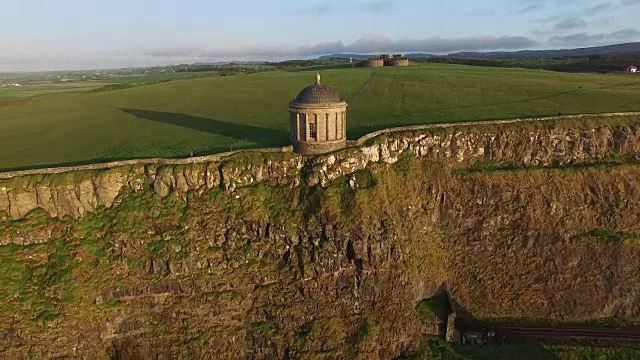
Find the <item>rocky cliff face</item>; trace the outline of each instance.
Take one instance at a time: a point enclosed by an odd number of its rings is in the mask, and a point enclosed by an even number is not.
[[[637,118],[627,118],[601,123],[490,126],[388,134],[362,147],[310,158],[289,154],[240,155],[217,162],[182,165],[137,165],[54,175],[34,175],[3,180],[0,187],[0,350],[9,357],[149,358],[341,358],[390,359],[412,349],[423,335],[432,332],[435,319],[415,310],[417,305],[440,289],[447,290],[459,311],[478,318],[543,318],[557,320],[580,320],[611,316],[638,321],[640,314],[637,297],[640,226],[640,169],[633,163],[640,147]]]

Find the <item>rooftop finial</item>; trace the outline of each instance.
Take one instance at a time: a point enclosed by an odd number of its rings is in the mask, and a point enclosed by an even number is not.
[[[320,84],[321,78],[320,74],[318,72],[316,75],[316,84]]]

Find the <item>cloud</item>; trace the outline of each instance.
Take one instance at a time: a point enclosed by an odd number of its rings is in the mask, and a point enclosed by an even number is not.
[[[594,19],[589,24],[599,28],[609,28],[616,23],[616,17],[614,16],[604,16],[606,17],[601,17]]]
[[[327,15],[332,13],[335,11],[335,7],[331,4],[327,3],[320,3],[322,4],[317,4],[299,8],[293,11],[293,15],[306,16],[310,16]]]
[[[381,1],[375,1],[367,2],[359,4],[359,7],[365,12],[377,15],[382,14],[387,14],[394,10],[394,3],[391,1],[379,0]]]
[[[558,31],[563,31],[586,27],[587,25],[586,21],[580,18],[570,18],[572,19],[567,19],[557,22],[553,25],[553,30]]]
[[[492,9],[476,9],[472,10],[468,10],[467,15],[477,17],[482,17],[495,16],[497,13],[497,11]]]
[[[609,2],[603,2],[605,3],[600,3],[590,7],[584,9],[580,11],[580,13],[586,16],[596,15],[614,8],[613,4]]]
[[[518,14],[525,14],[537,11],[538,10],[540,10],[544,8],[544,6],[542,3],[538,3],[536,4],[532,4],[521,9],[516,12]]]
[[[541,3],[549,3],[549,8],[553,8],[555,11],[551,12],[552,15],[539,18],[534,20],[534,22],[547,24],[557,22],[568,16],[579,17],[591,17],[595,15],[601,15],[612,12],[614,10],[618,9],[619,6],[611,2],[603,2],[587,7],[582,7],[585,0],[539,0],[539,2],[530,6],[542,6]],[[630,0],[639,2],[640,0]]]
[[[549,30],[537,29],[535,29],[530,32],[530,33],[535,36],[537,37],[544,36],[548,36],[554,34],[554,32]]]
[[[629,28],[617,31],[610,34],[614,39],[618,40],[622,40],[637,39],[640,35],[640,31],[630,28]]]
[[[395,2],[387,0],[363,1],[358,1],[344,0],[340,2],[326,2],[305,6],[294,10],[291,14],[298,16],[322,16],[334,14],[339,10],[339,11],[347,13],[358,13],[374,15],[381,15],[391,13],[395,8]]]
[[[640,5],[640,0],[625,0],[620,3],[620,5],[624,6],[639,5]]]
[[[626,41],[634,39],[640,36],[640,31],[630,28],[608,33],[603,33],[589,34],[585,32],[564,36],[556,36],[549,39],[549,44],[556,46],[595,46],[614,43],[622,41]]]
[[[533,21],[541,23],[540,28],[531,32],[535,36],[551,35],[557,32],[561,32],[589,27],[594,28],[605,28],[612,24],[610,20],[615,15],[614,11],[619,8],[611,2],[601,2],[589,7],[581,8],[576,3],[573,9],[557,13],[551,16],[537,19]],[[573,17],[566,18],[567,14]]]
[[[277,61],[289,59],[301,59],[336,53],[401,53],[420,52],[441,54],[465,51],[481,51],[520,50],[536,46],[537,42],[525,36],[476,36],[451,38],[435,37],[420,39],[405,38],[395,39],[381,35],[372,35],[363,37],[353,42],[332,41],[296,46],[289,45],[271,46],[248,46],[231,48],[183,47],[149,48],[113,50],[54,52],[46,53],[0,54],[0,71],[14,70],[18,71],[31,70],[69,70],[161,65],[185,63],[227,61]]]
[[[233,49],[224,49],[216,50],[199,48],[179,49],[158,49],[146,51],[145,55],[151,57],[176,58],[191,58],[216,60],[233,58],[240,59],[258,58],[267,59],[293,57],[310,57],[335,53],[375,53],[398,52],[418,52],[441,53],[465,51],[500,50],[511,50],[528,48],[538,44],[531,39],[521,36],[503,36],[499,37],[485,36],[454,38],[446,38],[436,37],[425,39],[413,39],[407,38],[396,40],[380,35],[369,35],[361,38],[350,44],[345,44],[341,41],[327,42],[310,45],[296,46],[248,47]]]

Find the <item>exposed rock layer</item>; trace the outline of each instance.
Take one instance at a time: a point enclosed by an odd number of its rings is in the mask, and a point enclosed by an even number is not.
[[[580,124],[567,125],[560,122],[518,123],[503,125],[492,124],[470,127],[455,127],[408,132],[399,132],[382,135],[371,144],[319,156],[307,157],[289,153],[261,153],[239,154],[219,161],[173,165],[148,164],[117,166],[109,169],[78,171],[48,176],[38,174],[0,180],[0,211],[7,211],[13,219],[20,219],[34,209],[43,208],[53,217],[70,216],[76,219],[100,206],[110,207],[121,192],[129,187],[138,190],[150,185],[156,193],[163,197],[174,191],[183,193],[219,187],[231,192],[238,188],[263,183],[280,186],[298,186],[303,181],[310,186],[320,185],[327,186],[337,178],[366,168],[368,164],[379,162],[395,163],[403,153],[409,152],[421,158],[433,160],[448,159],[464,166],[479,162],[490,162],[522,166],[551,166],[585,164],[614,159],[631,160],[640,153],[640,115],[606,119],[620,125],[605,124],[602,120],[586,119]]]

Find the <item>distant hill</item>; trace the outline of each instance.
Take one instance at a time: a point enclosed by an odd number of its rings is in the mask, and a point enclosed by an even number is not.
[[[601,56],[636,55],[640,55],[640,42],[629,43],[605,46],[570,49],[550,50],[526,50],[510,52],[461,52],[444,55],[437,55],[425,53],[410,53],[405,55],[411,59],[421,59],[437,57],[466,58],[491,58],[514,59],[546,59],[576,57]],[[365,54],[333,54],[319,57],[320,60],[337,59],[346,59],[363,60],[372,56]]]

